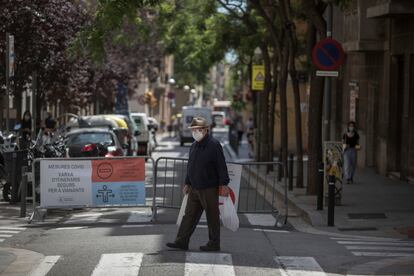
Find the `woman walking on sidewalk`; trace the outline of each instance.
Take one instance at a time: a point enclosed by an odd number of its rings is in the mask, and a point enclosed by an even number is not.
[[[348,123],[348,127],[346,132],[343,136],[343,146],[344,154],[343,152],[344,162],[344,177],[349,185],[353,183],[353,179],[355,170],[356,169],[357,149],[359,149],[359,136],[355,128],[355,122],[352,121]]]

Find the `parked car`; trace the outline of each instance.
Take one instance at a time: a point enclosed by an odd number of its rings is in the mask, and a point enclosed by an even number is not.
[[[140,134],[137,138],[138,142],[138,151],[137,155],[146,156],[151,156],[152,151],[150,127],[150,122],[149,124],[148,116],[144,113],[131,113],[130,117],[131,117],[132,121],[135,125]]]
[[[204,117],[211,127],[213,125],[212,118],[212,112],[211,108],[207,107],[206,107],[183,106],[182,111],[182,118],[180,121],[179,129],[180,145],[182,146],[187,142],[193,142],[194,140],[192,136],[191,130],[188,127],[190,126],[191,122],[194,117]]]
[[[120,124],[119,120],[122,120],[122,128],[127,128],[127,134],[126,138],[128,146],[128,148],[125,155],[130,156],[137,155],[138,147],[138,137],[141,133],[140,132],[137,128],[136,126],[129,117],[125,115],[115,114],[110,114],[108,115],[104,115],[117,121],[118,125]]]
[[[66,146],[68,154],[68,157],[106,157],[123,156],[124,152],[123,150],[127,145],[122,145],[117,136],[112,130],[100,128],[80,128],[71,131],[66,134],[64,142]]]
[[[113,131],[116,135],[121,144],[130,144],[128,133],[129,132],[127,123],[123,120],[115,115],[94,115],[90,116],[82,116],[75,119],[71,119],[68,123],[66,127],[67,131],[74,129],[81,128],[98,128],[109,129]],[[125,154],[128,152],[128,148],[124,148]]]

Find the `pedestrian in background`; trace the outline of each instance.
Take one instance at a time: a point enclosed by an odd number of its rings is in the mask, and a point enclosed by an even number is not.
[[[220,251],[220,223],[218,201],[219,194],[222,196],[229,196],[229,189],[227,186],[229,182],[229,178],[223,150],[221,144],[209,134],[209,125],[206,119],[201,117],[194,117],[189,127],[195,140],[190,149],[189,159],[187,169],[187,174],[183,191],[188,197],[187,203],[184,215],[177,234],[175,242],[166,244],[168,247],[177,249],[188,250],[188,245],[191,237],[196,227],[204,210],[207,218],[209,238],[208,243],[204,246],[200,246],[201,251]]]
[[[242,117],[240,116],[237,121],[236,127],[238,135],[238,141],[240,147],[241,145],[241,144],[243,136],[245,129],[245,128]]]
[[[247,123],[247,134],[246,134],[249,146],[249,158],[252,158],[254,155],[254,122],[252,117],[250,117]]]
[[[349,185],[354,182],[354,175],[356,167],[357,153],[357,149],[359,149],[359,136],[355,128],[355,122],[352,121],[348,123],[347,131],[343,134],[343,146],[344,168],[344,177]]]
[[[21,134],[20,147],[21,149],[25,149],[29,147],[30,145],[31,136],[32,130],[32,117],[30,111],[26,110],[23,115],[22,119],[21,120]]]

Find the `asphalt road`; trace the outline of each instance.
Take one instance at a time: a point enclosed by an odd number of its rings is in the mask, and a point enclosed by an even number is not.
[[[174,240],[177,229],[175,223],[178,210],[169,208],[159,208],[157,222],[151,222],[151,208],[133,208],[84,209],[67,211],[59,210],[51,212],[44,223],[37,222],[31,225],[13,225],[12,221],[5,225],[0,223],[0,253],[2,248],[18,248],[37,252],[45,256],[33,268],[37,275],[74,275],[78,276],[89,275],[238,275],[368,275],[375,273],[379,275],[414,275],[413,267],[414,257],[414,241],[407,241],[365,237],[357,237],[325,233],[311,234],[312,228],[291,217],[292,224],[281,227],[275,227],[276,216],[268,213],[258,214],[248,213],[240,215],[241,228],[235,232],[222,228],[221,243],[222,252],[216,253],[203,253],[197,248],[207,242],[208,236],[205,222],[201,222],[194,233],[190,245],[190,250],[186,252],[171,250],[165,247],[165,243]],[[165,201],[173,205],[179,204],[182,173],[181,165],[175,164],[176,177],[171,177],[171,170],[167,171],[167,186],[157,189],[157,202]],[[178,142],[166,138],[154,154],[154,158],[163,157],[186,157],[190,146],[180,147]],[[246,181],[242,185],[242,190],[253,190],[252,185]],[[2,275],[2,261],[0,261],[0,275]],[[147,162],[147,169],[151,168],[151,162]],[[153,197],[148,194],[148,202]],[[173,185],[170,181],[177,178]],[[152,190],[149,184],[147,191]],[[247,208],[254,208],[247,204]],[[5,254],[0,256],[11,257]]]

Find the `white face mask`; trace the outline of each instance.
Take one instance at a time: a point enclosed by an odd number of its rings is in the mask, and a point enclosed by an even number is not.
[[[204,133],[202,131],[194,130],[196,131],[192,131],[192,135],[194,139],[198,142],[202,140],[204,136]]]
[[[348,128],[350,132],[353,132],[354,131],[354,127],[350,127]]]

